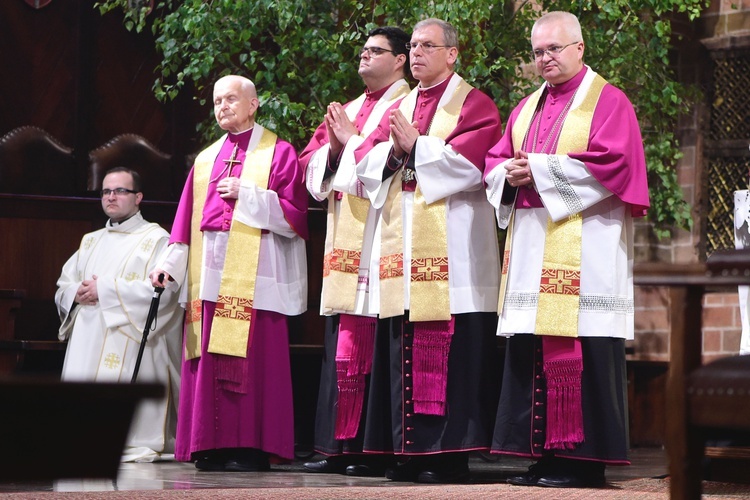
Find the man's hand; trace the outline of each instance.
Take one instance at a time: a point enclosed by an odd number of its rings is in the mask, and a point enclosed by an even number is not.
[[[218,182],[216,188],[221,198],[226,199],[237,199],[239,195],[240,179],[236,177],[226,177]]]
[[[337,157],[348,141],[351,137],[360,134],[354,124],[348,117],[343,106],[337,102],[333,102],[328,106],[325,121],[332,156]]]
[[[75,302],[82,305],[95,305],[98,303],[97,276],[93,274],[92,279],[83,281],[76,293]]]
[[[149,277],[151,281],[152,286],[161,288],[165,288],[167,283],[171,278],[169,274],[162,269],[157,268],[149,273]],[[158,281],[161,274],[162,281]]]
[[[394,154],[397,158],[401,158],[406,154],[411,154],[417,139],[420,135],[418,128],[418,122],[410,123],[399,109],[391,110],[389,119],[390,125],[391,136],[394,142]]]
[[[506,172],[506,179],[509,184],[514,187],[518,187],[532,184],[533,180],[528,159],[528,153],[524,151],[515,151],[514,159],[505,166]]]

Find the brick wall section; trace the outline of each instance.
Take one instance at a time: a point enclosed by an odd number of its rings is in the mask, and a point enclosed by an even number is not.
[[[635,246],[635,262],[652,261],[682,263],[699,262],[705,253],[705,247],[701,241],[704,200],[703,185],[703,137],[710,122],[709,105],[707,101],[692,109],[690,114],[680,118],[677,129],[683,156],[677,164],[678,179],[686,200],[691,205],[694,224],[692,230],[676,230],[670,240],[659,240],[654,237],[645,221],[636,221]],[[710,89],[710,55],[703,41],[725,38],[733,43],[748,37],[750,30],[750,3],[727,0],[713,0],[697,23],[678,18],[673,23],[673,32],[681,37],[673,54],[679,81],[697,86],[705,91]],[[669,316],[668,311],[669,299],[665,289],[638,287],[635,291],[635,340],[629,343],[630,356],[635,359],[660,361],[668,360]],[[704,301],[703,327],[705,360],[737,354],[740,344],[741,324],[737,292],[729,289],[706,294]]]
[[[729,292],[725,293],[709,293],[704,297],[703,306],[703,350],[704,356],[707,360],[737,353],[739,351],[741,330],[741,320],[737,293]]]

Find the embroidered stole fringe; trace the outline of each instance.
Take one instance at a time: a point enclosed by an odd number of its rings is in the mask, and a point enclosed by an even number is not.
[[[358,431],[363,407],[365,388],[365,377],[371,372],[377,319],[372,317],[341,314],[339,318],[339,326],[336,355],[336,364],[338,395],[335,429],[335,439],[347,439],[354,438]]]

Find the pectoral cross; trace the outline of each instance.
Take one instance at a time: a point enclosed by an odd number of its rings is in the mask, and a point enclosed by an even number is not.
[[[227,177],[231,177],[232,173],[233,165],[242,163],[238,160],[236,158],[238,150],[238,145],[239,144],[235,143],[234,148],[232,152],[231,157],[228,159],[223,160],[226,165],[227,173]]]

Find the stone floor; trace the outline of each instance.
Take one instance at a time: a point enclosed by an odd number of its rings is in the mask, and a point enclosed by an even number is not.
[[[164,462],[141,464],[122,464],[116,480],[86,480],[80,479],[22,483],[6,482],[0,484],[0,494],[12,492],[87,491],[200,489],[253,488],[267,488],[360,486],[383,487],[407,487],[412,483],[395,483],[384,478],[360,478],[334,474],[314,474],[303,472],[302,462],[319,457],[301,456],[289,465],[273,466],[270,472],[259,473],[203,472],[196,470],[192,463]],[[649,478],[665,475],[667,471],[665,451],[660,448],[636,448],[631,451],[632,466],[607,468],[607,481],[622,481],[630,479]],[[471,483],[478,484],[504,482],[508,476],[524,471],[530,462],[525,459],[511,457],[485,456],[473,453],[470,462],[472,474]]]

